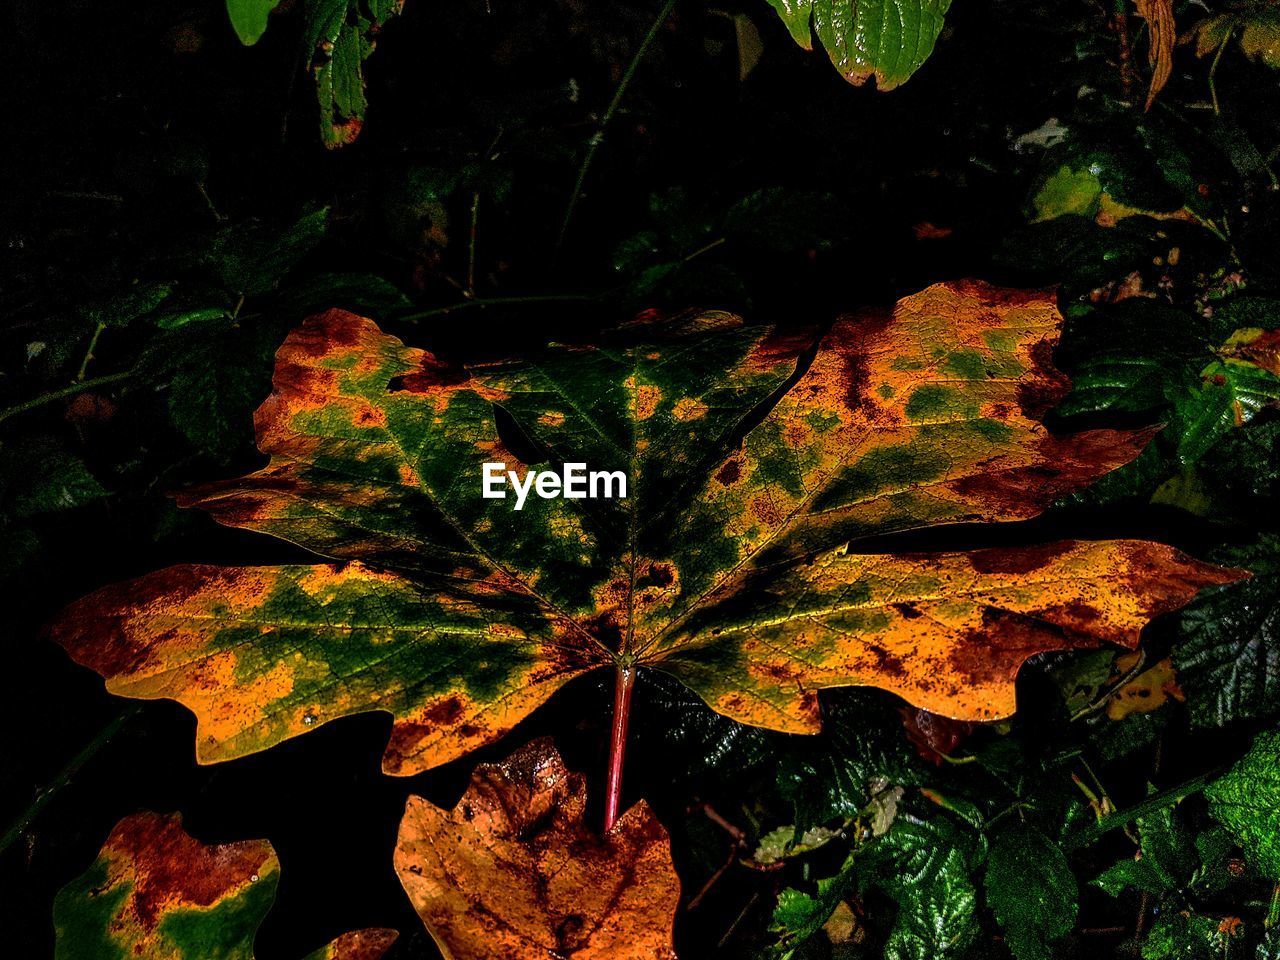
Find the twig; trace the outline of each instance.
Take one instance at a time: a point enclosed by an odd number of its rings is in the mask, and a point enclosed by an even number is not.
[[[38,791],[27,809],[17,818],[0,839],[0,855],[24,833],[48,803],[64,788],[68,785],[79,770],[118,733],[125,723],[138,713],[141,708],[134,706],[119,714],[83,748],[72,759],[54,779]]]
[[[1112,685],[1092,702],[1079,710],[1070,717],[1071,723],[1079,720],[1101,709],[1125,686],[1140,674],[1145,666],[1146,656],[1145,651],[1140,649],[1135,664]]]
[[[757,890],[752,895],[744,907],[718,942],[717,948],[722,948],[729,940],[745,918],[750,910],[760,898],[760,894]]]
[[[66,397],[75,395],[95,388],[127,379],[135,374],[133,369],[77,382],[66,387],[43,394],[32,399],[7,408],[0,411],[0,423],[17,415]]]
[[[468,297],[475,298],[475,282],[476,250],[478,230],[478,213],[480,198],[480,190],[474,190],[472,196],[470,211],[470,221],[468,251],[468,266],[465,292]]]
[[[636,50],[623,75],[613,96],[588,144],[583,160],[579,168],[575,184],[562,221],[552,258],[557,257],[563,245],[568,228],[596,153],[603,141],[606,129],[617,111],[628,88],[637,71],[639,65],[661,28],[675,7],[676,0],[667,0]]]
[[[735,846],[731,848],[728,856],[721,866],[717,868],[694,896],[690,899],[685,910],[692,911],[696,909],[719,880],[730,869],[737,859],[739,852],[739,848]]]
[[[1069,846],[1074,849],[1087,846],[1109,831],[1126,825],[1204,789],[1208,784],[1222,773],[1222,769],[1215,769],[1176,786],[1160,792],[1125,810],[1107,815],[1080,830],[1070,839]]]
[[[729,835],[737,846],[741,847],[745,844],[746,838],[745,832],[720,814],[708,803],[703,802],[698,807],[705,816]]]
[[[1220,106],[1216,90],[1216,72],[1222,57],[1235,28],[1234,23],[1228,27],[1224,35],[1222,42],[1216,52],[1208,74],[1208,83],[1214,115],[1220,115]]]
[[[85,381],[87,370],[90,363],[94,358],[94,353],[100,337],[105,329],[106,324],[102,322],[98,322],[91,337],[85,354],[79,367],[75,380],[77,383]]]
[[[451,305],[400,315],[397,319],[408,322],[415,322],[439,316],[445,316],[461,310],[538,303],[575,302],[592,301],[598,299],[598,295],[588,294],[553,294],[489,298],[485,299],[479,298],[470,299]]]

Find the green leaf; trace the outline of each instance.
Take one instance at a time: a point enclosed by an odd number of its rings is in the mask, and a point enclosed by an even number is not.
[[[809,941],[817,935],[842,900],[853,890],[855,878],[854,861],[852,856],[835,876],[817,880],[815,893],[811,894],[791,887],[780,891],[769,929],[780,938],[771,952],[784,960],[788,960]]]
[[[116,327],[122,327],[158,308],[171,294],[174,288],[172,284],[163,283],[135,282],[123,293],[87,305],[83,310],[86,319],[92,323]]]
[[[269,392],[272,349],[276,338],[274,325],[262,325],[249,329],[243,328],[203,340],[176,365],[170,385],[168,406],[171,421],[195,448],[218,459],[230,460],[235,453],[242,452],[251,433],[253,408]]]
[[[1052,944],[1073,929],[1078,908],[1076,879],[1061,849],[1032,824],[1015,821],[1001,828],[991,841],[985,878],[986,898],[1005,934],[1006,943],[1016,960],[1050,960],[1055,954]]]
[[[1114,898],[1128,890],[1133,890],[1154,895],[1161,895],[1175,889],[1172,879],[1165,873],[1146,859],[1122,859],[1113,865],[1091,882]]]
[[[1153,121],[1132,122],[1129,117],[1104,115],[1094,122],[1071,126],[1065,138],[1045,152],[1039,174],[1030,192],[1028,220],[1042,222],[1069,216],[1085,217],[1110,228],[1132,217],[1192,221],[1213,211],[1197,189],[1202,179],[1181,140]]]
[[[920,781],[919,763],[902,733],[901,717],[893,703],[868,691],[849,690],[833,695],[824,706],[822,734],[813,739],[798,740],[782,753],[778,767],[777,782],[780,794],[792,804],[796,831],[802,832],[817,826],[850,819],[862,811],[877,788],[875,783],[912,784]]]
[[[1142,945],[1142,960],[1245,960],[1244,945],[1219,919],[1195,913],[1168,910],[1157,918]]]
[[[1280,732],[1272,731],[1258,735],[1245,756],[1221,778],[1213,782],[1204,792],[1210,806],[1210,813],[1230,831],[1251,863],[1265,876],[1274,882],[1280,881]]]
[[[1161,411],[1170,406],[1167,395],[1171,381],[1195,382],[1195,371],[1204,364],[1209,345],[1196,316],[1154,301],[1138,297],[1104,309],[1096,310],[1069,322],[1060,361],[1072,379],[1072,391],[1056,410],[1064,416],[1111,411],[1144,413]]]
[[[1243,720],[1272,718],[1280,707],[1280,538],[1267,535],[1251,546],[1225,549],[1217,554],[1218,558],[1251,571],[1254,578],[1236,585],[1209,590],[1182,613],[1179,620],[1180,639],[1172,654],[1193,721],[1198,727],[1221,726]]]
[[[7,443],[0,447],[0,502],[11,517],[24,518],[73,509],[107,496],[107,492],[79,456],[73,454],[52,438],[36,438]]]
[[[304,35],[307,49],[311,51],[311,69],[314,75],[319,108],[321,138],[327,148],[339,148],[354,141],[362,127],[366,108],[364,63],[373,53],[376,35],[391,18],[400,12],[403,0],[375,0],[366,4],[359,0],[306,0]]]
[[[157,318],[156,323],[157,327],[164,330],[173,330],[227,319],[228,315],[227,310],[222,307],[198,307],[196,308],[179,310],[171,313],[166,313]]]
[[[281,0],[226,0],[227,11],[233,27],[242,43],[247,46],[255,44],[266,30],[269,15],[278,5]]]
[[[878,90],[890,90],[905,82],[928,58],[942,29],[951,0],[769,0],[794,38],[805,49],[812,49],[811,30],[815,31],[837,70],[851,83],[859,85],[875,77]]]
[[[963,956],[978,934],[977,892],[970,875],[965,843],[958,831],[943,820],[919,821],[899,817],[887,835],[874,842],[866,853],[875,873],[864,882],[889,894],[899,906],[885,949],[886,960],[943,960]]]
[[[252,221],[230,227],[217,236],[209,256],[219,279],[232,299],[230,306],[234,306],[236,297],[258,295],[272,291],[288,273],[323,240],[327,229],[328,209],[322,208],[307,214],[283,228]]]
[[[1280,377],[1251,363],[1229,359],[1209,364],[1201,373],[1201,382],[1198,386],[1180,393],[1174,401],[1174,422],[1172,427],[1179,435],[1178,456],[1184,464],[1193,464],[1202,458],[1214,444],[1235,429],[1245,424],[1265,408],[1280,405]]]

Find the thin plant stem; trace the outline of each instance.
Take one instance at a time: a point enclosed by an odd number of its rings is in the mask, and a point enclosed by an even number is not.
[[[553,255],[558,256],[564,242],[570,222],[581,195],[589,171],[597,151],[603,141],[606,129],[616,113],[639,66],[662,26],[673,11],[677,0],[667,0],[634,53],[594,133],[588,142],[587,149],[580,167],[560,228]]]
[[[1070,718],[1070,722],[1075,722],[1096,712],[1106,706],[1120,690],[1138,676],[1144,670],[1146,658],[1145,651],[1139,650],[1137,658],[1132,667],[1113,684],[1104,691],[1093,701],[1073,714]]]
[[[66,387],[43,394],[0,411],[0,422],[17,415],[66,397],[73,396],[106,385],[128,379],[134,375],[134,370],[129,370],[76,382]]]
[[[94,352],[101,336],[106,327],[105,323],[98,322],[91,337],[85,354],[80,365],[75,379],[77,383],[84,381],[86,376],[89,364],[91,363],[95,356]]]
[[[472,299],[475,295],[476,250],[478,231],[478,214],[480,198],[480,191],[473,191],[470,209],[470,220],[468,250],[468,264],[466,284],[466,295]]]
[[[1216,769],[1153,795],[1146,800],[1124,810],[1106,815],[1078,831],[1069,844],[1073,850],[1086,846],[1113,829],[1120,828],[1202,790],[1222,773],[1222,769]]]
[[[133,707],[118,715],[72,758],[53,780],[39,790],[27,808],[11,825],[0,838],[0,855],[26,831],[48,803],[64,788],[68,785],[81,768],[111,740],[129,720],[139,712],[139,707]]]
[[[631,703],[636,674],[635,666],[620,664],[616,667],[615,690],[605,802],[604,828],[606,833],[612,829],[617,819],[620,804],[623,772]]]
[[[1208,74],[1208,84],[1214,115],[1220,115],[1221,111],[1216,89],[1216,74],[1219,64],[1234,30],[1233,24],[1227,30],[1216,52]]]
[[[599,298],[594,294],[552,294],[488,298],[476,298],[464,300],[455,304],[401,315],[396,319],[408,322],[415,322],[440,316],[446,316],[461,310],[540,303],[575,302],[592,301]]]

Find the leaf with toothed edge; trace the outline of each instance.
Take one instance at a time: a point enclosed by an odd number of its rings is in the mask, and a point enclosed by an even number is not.
[[[670,936],[681,892],[665,830],[643,801],[623,814],[610,831],[599,837],[585,827],[586,792],[584,776],[569,772],[549,739],[528,743],[501,764],[483,764],[472,773],[471,784],[452,811],[444,811],[417,797],[410,797],[400,827],[393,863],[409,899],[445,956],[460,960],[484,960],[499,956],[507,960],[676,960]]]
[[[54,905],[57,960],[123,960],[141,956],[158,960],[254,960],[253,941],[258,927],[273,902],[281,868],[271,845],[265,839],[207,846],[184,832],[179,816],[144,812],[125,818],[116,825],[89,869],[58,892]],[[378,960],[398,937],[394,930],[375,928],[349,932],[307,956],[304,960]]]
[[[944,524],[1022,520],[1139,454],[1151,430],[1095,430],[1053,435],[1040,422],[1070,386],[1049,360],[1062,322],[1051,295],[963,281],[933,286],[886,309],[841,318],[823,338],[747,326],[727,314],[708,313],[622,329],[593,346],[562,346],[516,360],[461,367],[404,344],[366,319],[337,310],[311,318],[289,336],[277,355],[273,392],[255,414],[259,446],[272,459],[261,471],[180,494],[227,524],[271,534],[346,564],[257,568],[175,567],[84,598],[51,626],[52,637],[124,696],[178,699],[200,718],[198,756],[203,763],[259,751],[337,717],[380,709],[396,717],[383,769],[411,775],[497,739],[571,678],[599,666],[636,662],[674,675],[719,712],[741,722],[800,734],[818,731],[817,690],[865,684],[895,691],[917,707],[965,721],[1012,714],[1019,665],[1037,652],[1114,643],[1134,647],[1147,620],[1188,603],[1200,588],[1244,576],[1196,562],[1163,545],[1135,541],[1081,542],[949,554],[871,555],[856,553],[856,538]],[[626,499],[527,499],[522,510],[480,496],[481,463],[503,460],[522,476],[531,468],[508,449],[501,414],[552,467],[568,461],[626,474]]]
[[[806,50],[812,50],[812,37],[815,32],[836,68],[851,84],[860,85],[875,77],[878,90],[890,90],[904,83],[928,58],[942,29],[951,0],[769,0],[796,42]]]

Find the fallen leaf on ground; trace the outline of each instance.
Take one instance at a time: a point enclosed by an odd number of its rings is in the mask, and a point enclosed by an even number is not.
[[[587,794],[583,775],[568,772],[549,738],[529,743],[501,764],[483,764],[474,771],[470,786],[452,811],[443,811],[417,796],[409,798],[395,850],[394,866],[415,909],[444,954],[455,960],[674,960],[672,926],[680,895],[666,831],[643,801],[624,813],[604,836],[593,833],[584,822]]]
[[[501,737],[569,680],[596,667],[642,665],[674,674],[726,717],[787,732],[817,732],[819,689],[851,685],[879,686],[934,714],[969,722],[1013,714],[1017,669],[1035,653],[1113,643],[1133,648],[1146,621],[1186,604],[1200,588],[1244,575],[1199,563],[1164,545],[1137,541],[1072,542],[961,553],[879,555],[857,553],[857,538],[945,524],[1023,520],[1138,455],[1154,431],[1097,429],[1056,435],[1041,423],[1070,387],[1050,359],[1062,323],[1052,295],[965,281],[936,285],[884,309],[841,318],[814,349],[812,336],[747,326],[727,313],[688,315],[633,325],[592,346],[556,347],[530,357],[463,368],[406,345],[368,320],[339,310],[310,318],[278,351],[273,393],[255,414],[260,448],[272,458],[262,471],[181,494],[223,523],[272,534],[338,563],[268,567],[178,566],[103,590],[71,606],[51,628],[52,637],[123,696],[178,699],[198,715],[197,758],[204,763],[247,755],[346,715],[377,710],[396,717],[383,765],[388,773],[413,775]],[[534,468],[513,454],[499,410],[552,465],[575,462],[628,477],[627,498],[529,498],[523,508],[480,496],[482,463],[504,460],[519,477]]]

